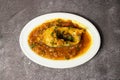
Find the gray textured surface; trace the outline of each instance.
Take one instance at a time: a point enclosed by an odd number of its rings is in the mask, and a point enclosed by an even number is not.
[[[0,0],[0,80],[120,80],[120,0]],[[57,11],[62,11],[74,13],[82,16],[92,21],[99,30],[101,34],[102,40],[102,44],[101,48],[98,53],[93,59],[86,63],[80,66],[73,68],[60,70],[62,69],[52,69],[41,66],[33,62],[26,57],[21,50],[19,44],[19,37],[21,29],[23,28],[25,24],[33,18],[43,14],[52,12],[56,12]]]

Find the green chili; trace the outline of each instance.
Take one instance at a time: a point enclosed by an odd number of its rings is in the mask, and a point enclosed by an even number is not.
[[[37,45],[34,43],[33,43],[29,46],[32,48],[33,48]]]
[[[68,60],[71,58],[69,56],[65,56],[65,59]]]

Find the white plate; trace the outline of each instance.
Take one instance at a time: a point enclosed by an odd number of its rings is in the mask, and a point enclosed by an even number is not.
[[[39,16],[35,18],[26,24],[24,28],[22,29],[19,40],[20,44],[20,46],[25,55],[30,59],[36,63],[37,63],[44,66],[52,68],[69,68],[77,66],[82,64],[88,61],[95,56],[95,55],[99,49],[100,48],[100,44],[101,42],[99,33],[93,24],[86,19],[80,16],[74,15],[75,14],[66,13],[62,13],[58,12],[60,13],[52,13]],[[74,59],[68,60],[52,60],[44,58],[40,56],[39,56],[32,51],[29,46],[27,40],[28,40],[28,36],[29,34],[33,29],[33,28],[46,21],[47,20],[53,19],[54,18],[63,18],[77,21],[77,22],[81,23],[86,26],[86,27],[92,38],[93,43],[92,44],[89,50],[82,56],[78,57]]]

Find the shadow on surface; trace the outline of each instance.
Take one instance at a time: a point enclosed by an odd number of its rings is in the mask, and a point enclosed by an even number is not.
[[[88,20],[95,26],[98,31],[100,35],[101,41],[100,47],[97,53],[93,58],[96,56],[99,56],[101,54],[99,53],[103,47],[104,41],[104,39],[101,27],[94,21],[85,16],[78,13],[72,13],[75,14],[84,18]],[[90,62],[92,60],[91,58]],[[88,60],[88,62],[89,62],[89,61]]]

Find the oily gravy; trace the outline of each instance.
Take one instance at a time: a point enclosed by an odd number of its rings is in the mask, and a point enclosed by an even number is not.
[[[60,18],[58,19],[54,19],[47,21],[42,24],[41,24],[32,30],[28,37],[28,43],[30,47],[34,52],[40,56],[42,56],[49,59],[58,60],[67,60],[75,58],[82,55],[86,53],[86,51],[90,48],[92,41],[91,36],[88,31],[84,28],[80,26],[78,25],[80,24],[75,23],[70,20],[65,20]],[[53,28],[53,29],[50,28],[54,27]]]

